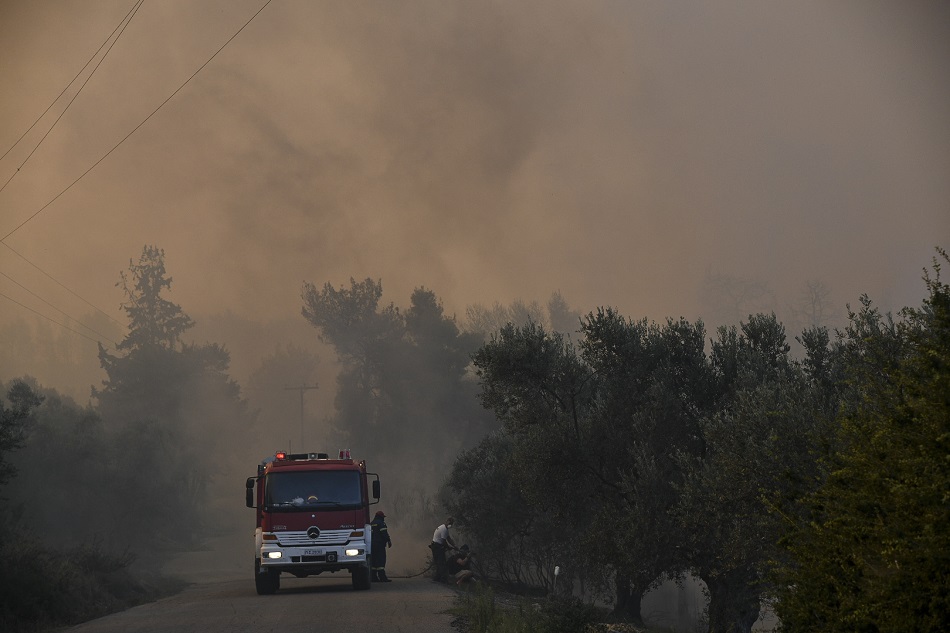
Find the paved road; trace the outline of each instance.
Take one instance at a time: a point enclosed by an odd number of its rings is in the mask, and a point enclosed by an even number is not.
[[[280,592],[271,596],[258,596],[251,578],[195,583],[178,595],[79,625],[66,630],[70,633],[302,633],[306,632],[361,633],[376,631],[387,633],[457,633],[451,626],[452,616],[446,611],[454,605],[456,594],[452,589],[423,577],[395,580],[391,583],[375,584],[370,591],[353,591],[348,573],[339,573],[304,579],[282,575]]]

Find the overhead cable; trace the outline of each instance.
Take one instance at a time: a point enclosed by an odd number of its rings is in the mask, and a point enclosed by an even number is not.
[[[5,243],[5,240],[15,233],[26,224],[31,221],[94,169],[147,122],[173,98],[231,42],[270,4],[272,0],[266,0],[259,10],[239,29],[205,62],[167,98],[117,143],[64,189],[48,202],[1,238],[0,243]]]
[[[67,291],[121,327],[127,329],[127,325],[123,324],[110,315],[87,300],[69,288],[45,271],[7,244],[0,242],[4,246],[33,267],[48,278]]]
[[[122,20],[80,70],[66,86],[60,94],[55,98],[38,118],[33,123],[0,157],[0,161],[7,156],[45,116],[62,97],[73,83],[78,79],[93,60],[98,56],[100,52],[112,38],[119,29],[130,17],[134,13],[144,0],[137,0],[137,4],[133,8]]]
[[[68,326],[53,319],[37,311],[0,292],[0,296],[36,314],[41,317],[74,333],[93,342],[101,344],[101,342],[79,331],[73,329]]]
[[[0,188],[1,193],[26,164],[44,141],[49,135],[81,92],[86,85],[91,79],[121,36],[124,31],[130,23],[135,14],[141,6],[144,0],[138,0],[138,2],[124,20],[124,24],[120,23],[121,29],[100,59],[79,88],[53,122],[45,133],[40,139],[22,162]],[[67,89],[75,81],[75,77],[67,86]],[[85,69],[89,62],[82,68]],[[113,34],[116,34],[114,29]],[[49,108],[46,109],[48,113]],[[96,52],[97,56],[99,51]],[[99,50],[103,48],[101,46]],[[63,92],[65,93],[65,88]]]
[[[71,319],[84,328],[96,335],[110,342],[116,347],[117,343],[109,337],[104,335],[90,327],[82,323],[77,319],[71,316],[63,310],[47,301],[31,290],[8,275],[0,271],[0,275],[4,277],[41,301],[48,306],[59,312],[64,316]]]

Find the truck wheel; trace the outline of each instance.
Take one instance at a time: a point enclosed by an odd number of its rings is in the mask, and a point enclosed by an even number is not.
[[[367,590],[371,588],[370,574],[370,570],[368,566],[362,566],[357,568],[353,568],[351,573],[352,577],[352,582],[354,590]]]
[[[255,557],[255,584],[258,595],[269,595],[273,594],[279,589],[280,581],[279,573],[272,570],[266,570],[262,573],[260,567],[260,560]]]

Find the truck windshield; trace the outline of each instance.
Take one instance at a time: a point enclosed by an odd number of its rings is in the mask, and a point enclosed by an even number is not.
[[[304,510],[350,508],[359,508],[362,503],[359,471],[289,471],[268,474],[265,479],[265,506],[269,508],[279,508],[283,510],[300,509]]]

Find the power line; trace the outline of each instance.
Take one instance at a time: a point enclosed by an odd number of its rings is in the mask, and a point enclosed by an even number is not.
[[[48,278],[67,291],[121,327],[127,329],[127,325],[123,324],[110,315],[87,300],[66,286],[7,244],[0,239],[0,243],[15,254]]]
[[[64,316],[71,319],[94,334],[110,342],[117,347],[117,343],[109,337],[104,335],[90,327],[82,323],[77,319],[71,317],[68,313],[47,301],[31,290],[8,275],[0,271],[0,275],[6,278],[50,307],[59,312]]]
[[[115,38],[82,84],[46,132],[15,171],[0,188],[1,193],[20,171],[38,149],[43,142],[49,135],[84,88],[101,65],[121,36],[144,1],[145,0],[139,0],[138,4],[133,8],[131,14],[121,27],[121,30]]]
[[[137,0],[137,4],[133,8],[120,22],[92,56],[66,86],[60,94],[55,98],[38,118],[33,123],[0,157],[0,161],[7,156],[45,116],[62,97],[73,83],[78,79],[89,65],[112,38],[119,29],[141,5],[144,0]]]
[[[68,326],[53,319],[21,303],[0,292],[0,296],[36,314],[41,317],[70,331],[88,340],[99,344],[101,342],[79,331],[73,329]]]
[[[49,274],[6,243],[7,239],[49,206],[70,189],[96,167],[129,138],[161,109],[173,98],[202,70],[229,44],[270,4],[272,0],[267,0],[250,18],[243,26],[239,29],[218,49],[211,56],[207,61],[203,64],[187,79],[167,98],[141,122],[134,128],[105,154],[90,167],[58,194],[37,211],[1,238],[0,239],[0,244],[2,244],[9,249],[16,255],[25,261],[51,280],[91,307],[122,327],[127,329],[127,326],[122,324],[114,318],[63,284]],[[80,335],[87,339],[92,340],[91,338],[64,325],[45,315],[43,315],[35,310],[26,306],[11,298],[4,295],[0,295],[17,304],[33,312],[46,319]],[[120,27],[124,30],[128,25],[135,13],[144,1],[145,0],[139,0],[130,12],[116,28],[117,31]],[[29,128],[32,129],[36,124],[49,110],[53,104],[51,104],[47,111]],[[88,65],[97,56],[99,51],[95,54],[83,68],[83,71]],[[112,38],[111,34],[103,44],[103,46]],[[118,39],[118,37],[116,37],[109,49],[109,51]],[[3,155],[5,156],[14,147],[12,147]],[[22,135],[25,136],[29,131],[29,129]],[[29,291],[37,297],[39,296]],[[107,50],[105,54],[109,54]],[[99,64],[101,64],[102,60],[100,60]],[[77,76],[81,75],[82,71]],[[113,34],[116,33],[114,29]],[[100,45],[100,52],[102,48]],[[96,72],[94,68],[93,73]],[[98,64],[97,64],[96,68],[98,68]],[[86,81],[88,83],[88,77]],[[71,85],[74,82],[70,82]],[[121,32],[119,34],[121,37]],[[105,55],[103,55],[104,60]],[[65,88],[63,92],[65,93]],[[15,148],[16,143],[14,145]]]
[[[154,110],[114,146],[57,195],[0,239],[0,243],[2,243],[26,224],[31,221],[94,169],[147,122],[173,98],[232,41],[270,4],[272,0],[267,0],[262,7],[237,31],[203,64]]]
[[[112,49],[144,2],[144,0],[138,0],[74,77],[25,132],[0,156],[0,160],[6,157],[46,115],[99,55],[108,44],[108,48],[75,94],[43,136],[37,143],[26,158],[0,189],[1,192],[22,168],[52,131],[81,92]],[[2,243],[15,254],[50,279],[122,328],[127,330],[126,326],[67,287],[7,244]],[[70,317],[66,312],[50,303],[9,276],[4,273],[5,277],[65,316]],[[101,337],[115,344],[111,339],[75,320],[81,325]]]

